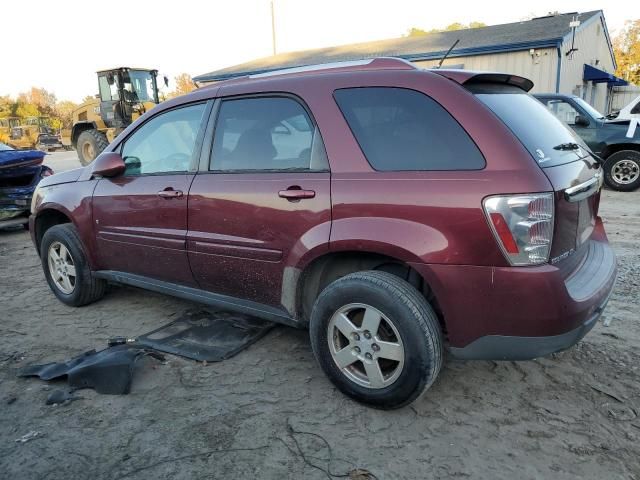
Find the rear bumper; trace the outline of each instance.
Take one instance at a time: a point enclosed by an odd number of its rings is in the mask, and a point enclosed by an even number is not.
[[[457,265],[413,265],[423,276],[433,290],[443,317],[451,353],[455,356],[466,359],[522,360],[535,358],[566,349],[575,344],[591,330],[602,313],[614,286],[617,271],[615,256],[609,244],[599,219],[591,238],[579,251],[580,258],[572,256],[554,265],[549,264],[533,267],[500,267]]]
[[[449,350],[454,357],[461,359],[488,360],[530,360],[568,349],[580,341],[596,324],[605,308],[608,299],[600,306],[586,322],[574,329],[559,335],[536,337],[488,335],[479,338],[465,347],[460,348],[450,347]]]

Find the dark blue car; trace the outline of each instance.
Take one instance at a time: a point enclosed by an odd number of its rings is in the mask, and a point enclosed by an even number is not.
[[[30,211],[31,199],[35,189],[41,178],[52,175],[53,171],[42,163],[45,153],[38,150],[15,150],[0,142],[0,228],[19,225],[28,226],[28,218]]]

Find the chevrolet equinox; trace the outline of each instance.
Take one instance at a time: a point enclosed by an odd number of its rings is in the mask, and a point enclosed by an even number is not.
[[[396,408],[413,401],[433,383],[441,368],[445,347],[454,358],[526,360],[563,350],[578,342],[598,321],[614,285],[617,264],[598,214],[603,168],[582,141],[529,93],[532,81],[514,75],[452,70],[423,70],[396,58],[381,59],[306,67],[233,79],[208,86],[158,105],[123,131],[91,165],[42,179],[33,198],[30,231],[51,290],[64,303],[77,307],[100,299],[108,282],[135,286],[310,330],[311,347],[322,369],[344,394],[380,408]]]

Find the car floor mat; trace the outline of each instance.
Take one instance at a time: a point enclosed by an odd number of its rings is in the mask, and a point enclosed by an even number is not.
[[[18,372],[18,376],[23,377],[37,376],[43,380],[49,380],[58,379],[66,376],[70,387],[74,389],[91,388],[102,394],[126,394],[130,393],[134,365],[137,360],[144,356],[151,356],[160,360],[164,360],[164,356],[141,346],[133,344],[115,346],[99,351],[91,350],[64,362],[28,366]]]
[[[230,358],[254,343],[268,333],[276,324],[242,314],[204,309],[200,308],[187,311],[176,320],[156,330],[138,337],[134,344],[163,352],[180,356],[198,361],[217,362]]]

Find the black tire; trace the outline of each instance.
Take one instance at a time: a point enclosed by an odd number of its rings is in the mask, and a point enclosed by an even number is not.
[[[93,129],[82,131],[78,138],[76,146],[77,153],[81,164],[85,166],[91,162],[109,145],[106,136],[102,133]],[[94,153],[93,158],[85,151],[87,150],[86,146],[90,147],[89,150],[92,149]]]
[[[632,150],[622,150],[611,155],[607,158],[604,167],[604,179],[606,184],[611,188],[618,191],[632,191],[640,187],[640,152]],[[614,173],[614,168],[618,168],[623,161],[629,162],[630,169],[628,169],[632,180],[630,183],[622,183],[618,181],[619,175]]]
[[[358,401],[383,409],[399,408],[412,402],[428,389],[439,373],[443,359],[443,339],[437,316],[425,298],[412,285],[400,278],[387,272],[365,271],[347,275],[333,282],[322,291],[314,304],[310,322],[310,337],[314,354],[322,369],[339,390]],[[404,364],[398,377],[389,385],[376,389],[361,385],[349,378],[338,366],[332,356],[328,329],[332,318],[341,308],[354,303],[361,303],[374,308],[391,320],[401,339],[404,350]]]
[[[75,227],[71,224],[60,224],[52,227],[45,232],[40,247],[41,261],[46,279],[52,291],[60,301],[68,305],[77,307],[97,301],[105,294],[106,282],[95,277],[89,267],[82,245]],[[50,247],[55,241],[64,245],[70,254],[75,268],[75,284],[71,293],[65,293],[58,288],[52,278],[48,263]]]

